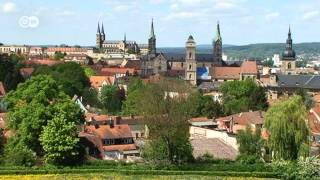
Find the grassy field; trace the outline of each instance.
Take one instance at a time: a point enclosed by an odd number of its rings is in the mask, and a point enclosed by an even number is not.
[[[151,179],[176,180],[180,180],[184,179],[189,180],[193,179],[202,180],[261,180],[265,178],[260,178],[238,177],[226,177],[210,176],[188,175],[162,175],[158,176],[150,175],[122,175],[114,173],[110,174],[92,173],[90,174],[83,174],[79,175],[73,174],[61,174],[39,175],[4,175],[0,176],[0,180],[10,179],[11,180],[63,180],[67,179],[78,180],[129,180],[144,180]]]

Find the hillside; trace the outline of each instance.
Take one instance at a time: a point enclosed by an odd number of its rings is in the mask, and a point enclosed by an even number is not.
[[[224,45],[223,50],[224,54],[228,55],[229,58],[236,59],[245,59],[249,58],[256,59],[260,59],[271,58],[275,54],[280,54],[285,48],[285,43],[262,43],[260,44],[252,44],[239,46],[231,45]],[[312,43],[302,43],[294,44],[293,46],[298,56],[303,56],[307,60],[312,59],[316,56],[320,56],[320,42],[314,42]],[[197,53],[212,53],[212,45],[197,45]],[[177,47],[175,48],[160,48],[160,51],[166,52],[177,53],[184,53],[184,47]]]

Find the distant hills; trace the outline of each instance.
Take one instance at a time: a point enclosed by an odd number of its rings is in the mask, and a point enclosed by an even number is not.
[[[285,43],[262,43],[258,44],[253,44],[237,46],[237,45],[223,45],[223,51],[229,58],[242,60],[240,59],[260,59],[260,60],[273,57],[274,54],[280,54],[284,51],[285,47]],[[309,60],[320,56],[320,42],[312,42],[310,43],[302,43],[294,44],[293,46],[295,50],[297,55],[303,57],[307,60]],[[184,53],[185,50],[184,47],[176,47],[174,48],[159,48],[161,52],[174,53]],[[212,45],[203,45],[197,45],[197,52],[207,54],[212,53]]]

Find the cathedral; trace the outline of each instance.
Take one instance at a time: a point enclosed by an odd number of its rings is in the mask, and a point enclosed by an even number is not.
[[[222,38],[221,38],[219,22],[217,24],[217,30],[215,39],[213,41],[213,45],[212,54],[198,54],[196,51],[196,42],[191,34],[188,38],[185,47],[185,54],[173,53],[158,53],[156,50],[156,37],[155,35],[153,22],[152,20],[151,26],[151,30],[148,43],[148,54],[141,58],[141,64],[142,76],[148,76],[158,74],[167,75],[171,76],[174,72],[174,76],[178,76],[188,81],[193,85],[197,85],[198,71],[205,68],[205,71],[209,71],[209,68],[216,66],[221,66],[225,65],[222,59]]]
[[[143,44],[138,44],[134,41],[130,41],[126,40],[126,34],[124,34],[124,36],[123,40],[107,40],[106,35],[104,29],[103,23],[101,23],[101,29],[99,22],[98,25],[96,36],[96,48],[100,50],[105,53],[124,53],[128,52],[136,54],[140,53],[142,54],[146,54],[147,52],[147,46]]]

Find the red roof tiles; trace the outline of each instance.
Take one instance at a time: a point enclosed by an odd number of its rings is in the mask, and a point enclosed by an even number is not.
[[[114,85],[115,81],[115,77],[113,76],[91,76],[89,80],[90,80],[91,86],[92,87],[98,90],[103,86],[106,85]]]
[[[211,74],[213,79],[224,79],[228,80],[229,79],[233,80],[236,79],[240,79],[240,67],[213,67],[212,69],[211,67],[210,74]]]
[[[0,97],[2,97],[6,95],[6,92],[3,84],[0,80]]]
[[[241,74],[258,74],[258,69],[256,61],[243,61],[241,65]]]
[[[97,129],[95,126],[86,126],[85,128],[87,132],[90,132],[96,134],[102,139],[111,139],[128,138],[132,138],[132,133],[130,128],[129,125],[125,124],[120,124],[122,125],[114,125],[114,127],[110,127],[110,125],[99,125]]]

